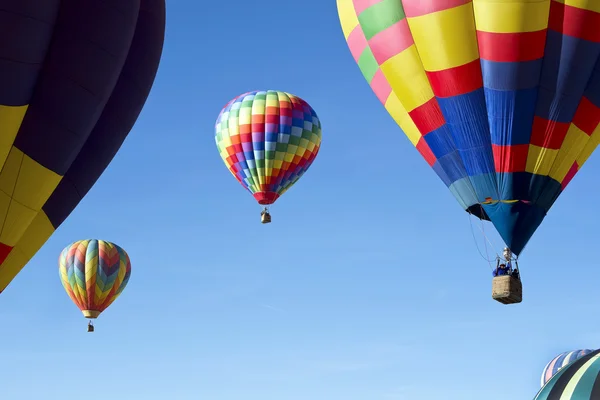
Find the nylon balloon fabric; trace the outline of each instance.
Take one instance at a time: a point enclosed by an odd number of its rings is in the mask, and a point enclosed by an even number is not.
[[[542,373],[541,380],[541,386],[543,387],[547,381],[551,379],[559,370],[585,355],[589,354],[594,350],[586,349],[578,350],[567,352],[562,353],[557,356],[550,361],[545,367]]]
[[[233,99],[220,112],[215,125],[215,139],[221,157],[232,174],[241,185],[248,190],[261,205],[272,204],[293,185],[298,181],[311,165],[319,152],[322,137],[321,123],[314,109],[306,102],[297,96],[281,91],[268,90],[248,92]]]
[[[600,398],[600,350],[595,350],[561,369],[542,387],[533,400],[595,400]]]
[[[0,55],[0,293],[5,288],[63,222],[88,192],[114,157],[140,114],[154,81],[163,47],[165,19],[165,0],[108,0],[102,1],[60,0],[2,0],[0,10],[0,18],[9,29],[3,31]]]
[[[131,264],[128,254],[120,247],[107,241],[91,239],[78,241],[66,247],[61,253],[59,259],[59,275],[64,288],[71,299],[87,318],[95,318],[117,299],[128,283],[131,273]]]
[[[464,209],[483,219],[491,220],[507,245],[518,255],[523,249],[561,193],[600,143],[600,66],[598,59],[600,52],[600,3],[596,0],[517,0],[500,2],[495,0],[337,0],[340,23],[352,55],[376,95],[412,143],[449,189]]]

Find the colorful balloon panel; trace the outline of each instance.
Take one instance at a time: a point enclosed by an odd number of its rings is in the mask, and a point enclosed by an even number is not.
[[[245,93],[231,100],[221,111],[215,124],[215,139],[221,157],[232,174],[255,198],[262,205],[272,204],[306,172],[318,154],[322,138],[321,123],[314,109],[301,98],[285,92],[269,90]]]
[[[543,387],[547,381],[551,379],[559,370],[585,355],[589,354],[594,350],[584,349],[582,350],[578,350],[567,352],[562,353],[557,356],[548,363],[545,367],[542,373],[541,380],[541,386]]]
[[[376,95],[413,144],[454,195],[463,208],[484,219],[490,219],[515,255],[521,252],[555,201],[600,142],[600,66],[597,61],[600,51],[600,6],[596,0],[562,1],[539,1],[517,0],[506,2],[482,0],[337,0],[340,22],[352,55]]]
[[[594,400],[600,398],[600,350],[595,350],[561,369],[542,387],[533,400]]]
[[[128,255],[121,247],[106,241],[93,239],[78,241],[66,247],[61,253],[59,259],[59,275],[64,288],[71,299],[87,318],[95,318],[116,300],[127,285],[131,274],[131,263]]]
[[[162,51],[165,21],[165,0],[78,1],[70,0],[4,0],[1,7],[0,16],[11,24],[11,29],[3,33],[3,43],[0,47],[0,142],[0,218],[3,222],[0,234],[0,293],[5,288],[79,203],[114,157],[139,115],[154,81]]]

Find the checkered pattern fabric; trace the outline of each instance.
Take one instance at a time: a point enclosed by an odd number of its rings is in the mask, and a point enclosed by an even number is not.
[[[520,253],[558,197],[600,142],[600,29],[600,0],[520,0],[502,1],[480,0],[337,0],[340,22],[351,53],[376,95],[412,143],[454,195],[463,208],[493,222],[498,231],[515,254]]]
[[[219,114],[215,127],[215,140],[221,156],[227,167],[233,175],[255,198],[262,205],[272,204],[298,180],[308,169],[317,155],[321,144],[321,123],[315,112],[308,103],[296,96],[280,91],[269,90],[245,93],[230,101]]]

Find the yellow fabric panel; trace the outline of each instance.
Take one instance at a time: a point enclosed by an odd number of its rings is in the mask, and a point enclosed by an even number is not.
[[[526,172],[546,176],[549,174],[557,154],[559,150],[550,149],[537,146],[531,144],[529,147],[527,162],[526,167]]]
[[[562,182],[576,160],[578,156],[584,149],[589,140],[589,136],[573,124],[571,124],[562,145],[558,152],[551,170],[549,176],[559,182]]]
[[[400,127],[411,142],[415,147],[422,136],[419,130],[406,110],[402,105],[396,95],[392,92],[386,100],[385,107],[388,112]]]
[[[596,12],[600,13],[600,0],[554,0],[555,2],[582,9]]]
[[[343,32],[345,38],[348,39],[349,35],[353,30],[359,23],[352,0],[337,0],[337,4],[338,14]]]
[[[13,146],[8,156],[0,175],[0,221],[1,225],[0,242],[10,246],[16,245],[27,228],[36,215],[41,209],[62,178],[61,176],[44,167]],[[6,206],[7,198],[10,203]]]
[[[10,253],[7,258],[0,267],[0,291],[3,291],[50,237],[54,232],[54,228],[45,213],[42,211],[37,214],[17,244]]]
[[[296,150],[296,146],[292,145],[288,145],[287,151],[288,152],[284,154],[284,161],[288,162],[292,162],[293,160],[294,154]]]
[[[319,135],[315,133],[312,133],[311,135],[310,144],[312,147],[308,148],[312,151],[316,145],[314,144],[318,142]]]
[[[239,112],[238,116],[237,121],[229,120],[229,126],[231,129],[232,123],[236,126],[240,125],[244,125],[251,124],[252,120],[252,108],[248,107],[244,107],[240,109],[239,108]],[[239,134],[239,130],[237,133]]]
[[[600,125],[598,125],[593,132],[583,150],[578,156],[576,160],[580,168],[582,167],[600,143]]]
[[[21,125],[28,108],[28,105],[22,106],[8,106],[0,105],[0,165],[4,165]]]
[[[21,165],[24,155],[24,153],[12,146],[11,149],[4,163],[0,172],[0,190],[11,197],[14,192],[18,178]],[[0,218],[4,218],[1,215]]]
[[[11,201],[11,197],[5,193],[1,191],[0,192],[0,227],[1,229],[2,224],[6,218],[10,205]],[[11,246],[15,244],[7,244]]]
[[[231,116],[227,118],[229,122],[227,130],[223,130],[222,134],[223,140],[225,137],[227,131],[229,137],[240,134],[239,129],[239,117],[231,117]],[[228,145],[230,145],[230,142],[228,142]]]
[[[266,103],[266,99],[264,99],[254,98],[252,101],[252,105],[251,109],[252,111],[252,115],[257,116],[263,116],[265,115]],[[278,99],[277,102],[276,104],[278,104]]]
[[[0,242],[1,242],[9,246],[15,246],[26,230],[29,225],[38,213],[38,211],[28,208],[13,200],[9,200],[10,203],[3,221],[2,230],[0,234]],[[0,196],[4,197],[7,194],[1,193]],[[0,203],[3,204],[4,200]]]
[[[546,29],[548,25],[548,21],[550,5],[550,0],[473,0],[473,5],[476,24],[478,30],[496,33],[508,33],[533,32]]]
[[[266,106],[269,107],[275,107],[279,108],[280,102],[281,101],[277,98],[273,96],[268,96],[266,99]]]
[[[440,71],[467,64],[479,58],[477,39],[474,19],[472,2],[467,4],[438,12],[432,13],[417,17],[408,18],[408,23],[415,43],[423,65],[426,71]]]
[[[98,303],[103,303],[107,296],[110,292],[113,289],[111,288],[107,289],[106,291],[102,291],[100,287],[97,285],[96,284],[95,297],[95,303],[100,304]]]
[[[40,210],[60,182],[63,177],[46,168],[28,156],[24,155],[19,174],[17,183],[13,195],[13,199],[27,207],[36,210]]]
[[[299,156],[303,156],[307,148],[307,146],[308,140],[304,139],[300,139],[300,142],[296,151],[295,154]]]
[[[409,112],[422,105],[434,97],[433,93],[415,45],[413,44],[407,49],[392,57],[382,64],[380,68],[395,93],[403,106]]]

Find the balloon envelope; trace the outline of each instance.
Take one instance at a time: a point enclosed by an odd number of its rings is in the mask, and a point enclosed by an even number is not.
[[[562,353],[557,356],[550,361],[545,367],[542,374],[541,379],[541,386],[544,386],[546,382],[552,378],[560,369],[568,365],[574,361],[592,352],[594,350],[586,349],[578,350],[567,352]]]
[[[595,400],[600,398],[600,350],[595,350],[566,366],[556,373],[535,396],[534,400]]]
[[[82,312],[86,318],[95,318],[116,300],[128,283],[131,273],[131,264],[128,254],[120,247],[107,241],[91,239],[78,241],[66,247],[61,253],[59,259],[59,273],[62,284],[70,298]]]
[[[0,233],[0,293],[10,282],[68,216],[94,184],[115,155],[137,119],[152,86],[161,56],[164,37],[165,0],[125,0],[93,1],[58,0],[3,0],[0,9],[0,16],[4,22],[9,21],[10,28],[3,31],[0,50],[0,219],[3,223]]]
[[[342,28],[353,57],[376,95],[413,144],[449,189],[464,209],[483,219],[491,220],[507,245],[517,255],[521,252],[555,201],[600,142],[600,63],[600,36],[597,0],[576,2],[515,0],[511,1],[469,0],[448,1],[418,0],[336,0]]]
[[[215,124],[215,140],[222,159],[235,178],[252,194],[259,204],[266,205],[272,204],[306,172],[318,154],[321,142],[321,123],[314,109],[302,99],[286,92],[268,90],[245,93],[231,100],[221,111]]]

